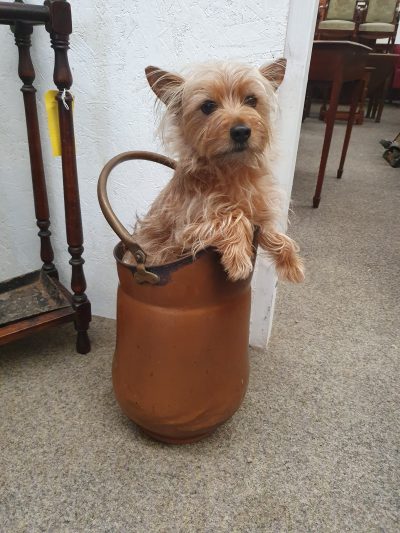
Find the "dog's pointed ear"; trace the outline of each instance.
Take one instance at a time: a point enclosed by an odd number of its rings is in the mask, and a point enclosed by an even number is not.
[[[282,82],[284,78],[286,68],[287,60],[284,58],[280,58],[272,63],[261,67],[260,70],[261,74],[272,84],[275,90],[279,87]]]
[[[168,104],[172,93],[184,83],[184,79],[180,76],[163,70],[153,66],[148,66],[145,70],[146,77],[151,88],[156,95],[164,104]]]

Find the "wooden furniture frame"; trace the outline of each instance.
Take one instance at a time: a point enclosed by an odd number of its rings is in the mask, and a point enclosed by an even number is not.
[[[373,75],[374,67],[367,66],[364,70],[363,83],[360,98],[356,110],[354,118],[354,124],[361,125],[364,123],[365,107],[365,102],[370,81],[371,76]],[[348,88],[344,87],[340,94],[338,108],[336,115],[335,120],[348,121],[349,115],[349,109],[339,109],[340,106],[345,106],[348,108],[351,102],[352,87]],[[319,116],[320,120],[326,121],[327,111],[327,100],[325,100],[321,107]]]
[[[14,2],[0,2],[0,24],[12,26],[19,55],[18,73],[21,80],[27,127],[35,211],[40,240],[40,256],[43,263],[39,278],[46,283],[35,290],[41,290],[48,285],[57,293],[56,302],[46,293],[44,299],[48,298],[49,302],[42,313],[37,313],[33,316],[28,308],[26,315],[3,323],[0,327],[0,345],[46,327],[69,321],[74,321],[77,337],[76,348],[78,352],[83,354],[90,351],[90,342],[87,332],[91,318],[91,305],[85,293],[86,283],[83,268],[83,237],[76,160],[72,105],[72,97],[69,91],[73,82],[68,60],[69,36],[72,31],[71,8],[67,0],[46,0],[43,5],[26,5],[20,0]],[[50,220],[36,103],[36,90],[33,84],[35,73],[30,54],[31,36],[35,25],[44,25],[50,36],[51,46],[54,50],[55,58],[53,80],[58,89],[57,96],[62,153],[62,167],[67,241],[72,273],[70,293],[58,280],[58,273],[53,262],[54,256],[50,238]],[[0,303],[13,299],[13,286],[22,291],[18,278],[6,282],[6,295]]]
[[[356,111],[364,83],[364,72],[371,49],[361,44],[348,41],[314,41],[309,74],[309,81],[307,91],[309,92],[314,84],[331,88],[329,106],[326,116],[326,127],[315,193],[313,199],[313,207],[317,208],[319,206],[334,125],[339,101],[339,97],[343,84],[347,82],[352,85],[351,102],[341,157],[337,174],[337,179],[342,177],[347,151],[349,144]]]

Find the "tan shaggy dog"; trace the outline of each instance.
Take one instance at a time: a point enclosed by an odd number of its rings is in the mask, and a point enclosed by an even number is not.
[[[152,67],[146,67],[147,79],[153,91],[167,107],[161,125],[163,139],[171,148],[178,161],[174,176],[153,203],[147,215],[137,222],[134,233],[135,238],[148,255],[147,264],[160,265],[191,255],[211,246],[220,252],[222,265],[232,281],[248,278],[253,268],[253,239],[255,228],[259,227],[258,242],[274,262],[279,278],[297,282],[304,280],[303,266],[296,243],[277,229],[282,207],[280,193],[273,182],[268,161],[273,116],[276,109],[276,91],[284,77],[286,61],[282,59],[259,69],[249,66],[229,62],[201,65],[193,69],[184,77]],[[131,253],[124,254],[124,262],[136,263]]]

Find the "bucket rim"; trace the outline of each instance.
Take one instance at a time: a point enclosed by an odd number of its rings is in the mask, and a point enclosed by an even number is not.
[[[160,274],[170,272],[177,269],[182,266],[193,263],[199,259],[207,253],[211,252],[218,253],[215,248],[211,247],[207,247],[197,253],[195,257],[191,255],[171,262],[165,263],[161,265],[146,265],[146,270],[154,273],[160,275]],[[135,265],[131,265],[126,263],[122,261],[121,254],[122,251],[127,251],[126,247],[122,241],[119,241],[115,246],[113,250],[113,255],[117,263],[131,271],[133,274],[137,270]]]
[[[220,261],[221,255],[215,247],[210,246],[197,252],[195,256],[190,255],[177,260],[160,265],[145,265],[146,270],[149,272],[157,275],[159,279],[158,283],[153,284],[154,287],[164,285],[170,281],[171,274],[183,267],[194,263],[207,255],[212,255]],[[136,266],[125,263],[122,260],[122,252],[126,252],[127,248],[123,241],[119,241],[115,246],[113,250],[113,254],[116,261],[120,266],[128,270],[134,275],[137,271]],[[253,267],[255,262],[257,254],[257,243],[259,231],[259,227],[254,227],[253,242],[254,253],[253,260]]]

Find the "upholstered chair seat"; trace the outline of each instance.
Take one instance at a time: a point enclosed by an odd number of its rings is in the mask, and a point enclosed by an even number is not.
[[[328,19],[330,20],[325,20],[320,22],[318,26],[319,30],[346,30],[353,31],[355,27],[355,23],[350,21],[344,20],[332,20]]]
[[[372,23],[368,23],[360,24],[359,29],[360,32],[385,32],[390,33],[394,32],[395,26],[396,25],[392,24],[381,22],[370,22]]]
[[[318,27],[318,31],[322,32],[322,34],[326,36],[333,35],[341,35],[345,36],[347,35],[351,36],[353,34],[356,25],[354,20],[355,0],[330,0],[327,11],[325,15],[325,19],[320,21]]]

